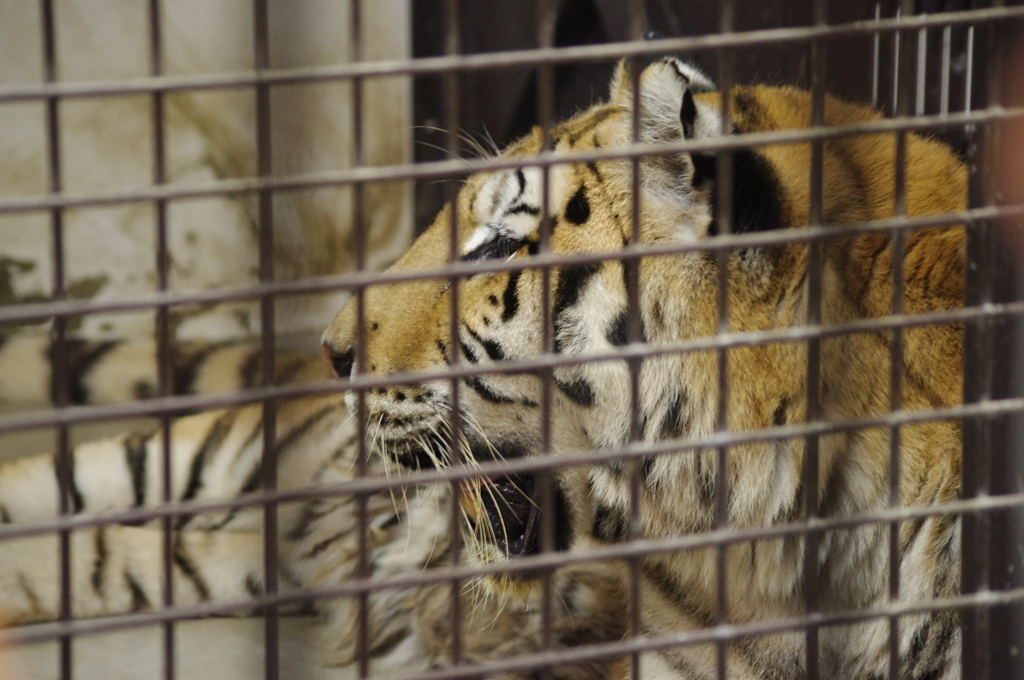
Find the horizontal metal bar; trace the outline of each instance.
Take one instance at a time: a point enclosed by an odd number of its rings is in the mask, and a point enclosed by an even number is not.
[[[440,680],[444,678],[475,678],[481,675],[543,666],[555,663],[571,663],[619,656],[635,652],[650,651],[785,632],[804,630],[812,626],[848,625],[882,618],[968,608],[1005,606],[1024,600],[1024,587],[997,591],[988,591],[918,602],[894,602],[872,609],[822,613],[741,624],[722,625],[657,637],[636,636],[620,641],[522,655],[484,665],[448,666],[441,671],[395,676],[395,680]],[[285,606],[308,598],[308,591],[260,599],[242,603],[207,604],[185,608],[169,608],[158,611],[99,619],[49,623],[23,628],[10,629],[0,632],[0,643],[7,645],[20,645],[44,642],[68,636],[77,636],[135,628],[220,614],[236,614],[248,612],[258,605]]]
[[[638,343],[615,348],[610,351],[582,356],[567,356],[559,354],[544,354],[528,359],[481,365],[453,365],[430,371],[400,372],[378,375],[361,375],[346,381],[325,381],[247,389],[225,394],[172,396],[117,404],[73,406],[0,415],[0,433],[21,430],[145,416],[180,414],[243,405],[271,399],[291,399],[335,393],[347,390],[360,390],[432,381],[457,379],[471,376],[531,373],[564,366],[645,358],[733,347],[750,346],[922,326],[964,322],[974,319],[1024,315],[1024,301],[1009,303],[988,303],[982,306],[945,311],[854,320],[838,324],[728,333],[666,344]]]
[[[58,517],[31,524],[0,524],[0,541],[10,539],[116,523],[133,523],[158,518],[254,507],[268,503],[298,502],[325,497],[375,493],[398,488],[448,482],[497,475],[517,474],[592,465],[611,461],[639,459],[646,456],[676,454],[691,450],[734,446],[759,442],[772,442],[872,428],[910,425],[977,417],[991,417],[1024,411],[1024,397],[917,411],[899,411],[876,416],[839,421],[807,423],[743,432],[716,432],[701,437],[650,443],[639,442],[620,447],[573,453],[569,456],[536,456],[480,463],[468,466],[382,477],[363,477],[335,485],[325,485],[296,490],[256,493],[229,499],[167,503],[158,507],[136,509],[103,515]],[[892,519],[883,513],[865,516],[865,521],[888,521]]]
[[[692,243],[668,244],[634,244],[615,251],[558,255],[546,254],[504,261],[456,262],[433,268],[376,272],[365,271],[310,278],[292,282],[268,283],[200,291],[160,292],[120,299],[102,299],[62,300],[0,306],[0,325],[42,321],[53,317],[147,310],[159,307],[216,303],[276,296],[288,296],[427,279],[449,279],[453,276],[466,276],[647,257],[669,256],[692,252],[705,252],[842,238],[868,233],[949,225],[965,224],[1024,215],[1024,204],[979,208],[941,215],[898,217],[853,224],[722,235]]]
[[[193,199],[268,191],[293,191],[408,179],[441,178],[525,167],[540,167],[614,159],[623,159],[795,143],[840,138],[846,136],[961,127],[1024,118],[1024,107],[992,107],[954,114],[889,118],[848,125],[763,132],[683,140],[679,142],[656,144],[643,143],[629,144],[620,148],[572,152],[544,152],[528,157],[499,157],[448,160],[402,165],[362,166],[338,170],[273,177],[256,177],[207,182],[200,185],[166,184],[128,191],[81,194],[45,194],[0,200],[0,215],[66,208],[82,208],[146,202]]]
[[[515,572],[526,572],[673,552],[741,543],[756,539],[773,539],[838,530],[848,530],[868,525],[1010,509],[1024,506],[1024,493],[977,497],[940,504],[890,507],[875,512],[841,517],[811,518],[785,524],[724,529],[660,539],[636,539],[627,543],[581,548],[568,552],[552,552],[523,557],[504,563],[450,566],[381,579],[352,579],[343,584],[282,595],[283,600],[259,598],[245,601],[254,607],[264,604],[296,604],[312,598],[333,598],[370,592]],[[177,505],[190,507],[186,514],[202,514],[215,505],[221,510],[260,505],[270,498],[276,504],[278,494],[255,494],[240,498],[242,504],[225,501],[219,503],[199,502]],[[80,518],[63,524],[65,528],[73,524],[72,530],[138,521],[145,511],[130,512]],[[34,535],[51,534],[58,530],[41,523],[33,525],[4,525],[4,529],[16,529],[0,533],[0,542]],[[311,497],[324,498],[345,494],[335,494],[332,486],[322,486]],[[575,459],[564,462],[576,463]]]
[[[877,609],[834,613],[814,613],[803,616],[744,624],[720,625],[663,636],[631,636],[615,642],[539,652],[483,664],[467,664],[405,675],[389,676],[392,680],[461,680],[519,670],[537,669],[555,664],[568,664],[701,644],[707,644],[778,633],[805,631],[809,628],[862,623],[876,619],[974,607],[992,607],[1009,605],[1024,600],[1024,587],[1005,591],[989,592],[911,603],[893,603]]]
[[[746,46],[796,42],[951,25],[974,24],[1024,17],[1024,7],[995,8],[853,22],[831,26],[797,27],[665,39],[656,41],[609,43],[604,44],[397,60],[356,62],[326,66],[260,71],[248,71],[209,75],[133,78],[116,81],[61,82],[28,86],[0,87],[0,103],[62,98],[124,95],[307,83],[345,79],[410,75],[431,75],[455,72],[601,60],[612,60],[630,56],[703,51]]]

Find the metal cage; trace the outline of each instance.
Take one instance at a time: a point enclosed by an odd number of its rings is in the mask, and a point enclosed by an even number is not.
[[[91,633],[150,625],[163,627],[164,678],[176,678],[175,624],[190,618],[258,609],[265,628],[264,678],[279,678],[279,608],[320,598],[355,597],[364,608],[370,592],[422,582],[450,582],[457,606],[461,584],[485,571],[460,565],[391,582],[356,579],[322,591],[279,592],[277,506],[326,494],[355,496],[425,481],[459,484],[480,471],[456,467],[391,480],[367,477],[340,489],[277,490],[275,414],[277,400],[339,391],[334,381],[295,386],[275,382],[275,299],[344,290],[358,298],[370,286],[417,276],[448,277],[457,291],[460,278],[485,269],[458,265],[425,273],[380,273],[367,268],[364,189],[380,181],[415,181],[417,222],[421,229],[457,190],[456,180],[473,172],[529,165],[548,170],[565,159],[463,158],[466,150],[458,135],[437,131],[488,131],[503,145],[537,123],[543,127],[598,98],[612,64],[674,53],[704,66],[722,88],[754,80],[797,84],[812,91],[816,108],[811,128],[721,140],[704,147],[725,157],[751,144],[810,143],[811,226],[803,230],[730,235],[727,214],[718,215],[723,234],[698,244],[660,249],[631,244],[620,254],[598,257],[635,265],[642,257],[698,250],[715,257],[739,248],[801,241],[811,254],[811,315],[801,327],[755,332],[730,332],[723,303],[720,335],[676,348],[643,345],[637,318],[630,319],[631,343],[589,361],[627,360],[632,372],[633,442],[618,450],[600,450],[573,465],[713,448],[724,462],[730,445],[803,437],[812,453],[823,435],[860,428],[890,428],[937,420],[961,421],[964,435],[964,497],[938,509],[892,507],[856,517],[818,517],[811,502],[808,521],[751,529],[731,529],[726,522],[724,484],[719,484],[715,530],[661,541],[632,540],[589,554],[546,552],[502,568],[547,573],[572,562],[634,560],[651,552],[726,545],[760,538],[802,535],[810,542],[830,529],[885,523],[894,538],[901,522],[941,513],[963,516],[962,595],[912,606],[900,601],[897,573],[889,607],[841,614],[817,612],[811,564],[804,564],[809,611],[801,618],[739,625],[721,616],[714,626],[665,639],[641,636],[634,608],[628,635],[622,641],[510,658],[487,668],[460,663],[456,647],[450,667],[410,678],[462,678],[516,670],[543,675],[555,662],[638,657],[640,652],[675,645],[725,642],[747,635],[799,631],[807,636],[806,678],[819,678],[817,636],[821,627],[886,618],[894,631],[903,615],[944,608],[959,612],[964,632],[963,678],[1024,677],[1018,653],[1024,637],[1021,535],[1024,506],[1024,365],[1022,252],[1007,246],[1006,234],[1019,226],[1018,196],[998,191],[995,164],[1003,128],[1024,113],[1011,85],[1013,33],[1024,12],[1020,7],[926,2],[757,2],[730,0],[698,6],[680,0],[539,0],[535,3],[416,0],[412,6],[413,57],[377,61],[363,58],[362,0],[350,0],[352,60],[313,67],[278,67],[272,62],[272,0],[252,0],[252,68],[205,75],[165,74],[161,0],[148,2],[149,77],[68,83],[59,77],[57,19],[62,3],[39,0],[43,82],[0,85],[0,108],[29,101],[44,106],[48,191],[0,198],[0,215],[47,214],[53,276],[50,299],[0,306],[2,324],[53,323],[53,407],[0,415],[0,434],[36,429],[54,430],[62,515],[54,520],[0,526],[0,540],[52,533],[60,534],[60,621],[2,633],[6,645],[58,641],[61,679],[72,678],[72,643],[86,644]],[[69,430],[84,423],[150,415],[162,423],[164,450],[170,450],[170,422],[181,414],[253,402],[264,405],[262,492],[217,502],[175,501],[167,481],[163,505],[103,515],[77,515],[73,506]],[[729,432],[723,425],[711,439],[671,442],[659,450],[644,446],[637,435],[639,365],[658,354],[709,349],[719,354],[721,395],[726,395],[725,361],[730,347],[799,340],[808,346],[808,422],[754,433]],[[877,230],[891,235],[900,269],[906,234],[917,227],[956,223],[968,226],[968,297],[964,309],[921,316],[904,315],[898,301],[891,316],[842,325],[822,324],[819,311],[822,243],[838,236]],[[925,219],[897,216],[877,223],[821,227],[822,144],[833,136],[886,131],[903,141],[911,131],[942,138],[961,154],[972,171],[967,211]],[[893,373],[891,413],[859,422],[828,422],[820,418],[813,378],[819,375],[821,339],[856,332],[890,332],[892,357],[901,357],[901,329],[940,322],[964,325],[964,405],[924,412],[901,410],[899,376]],[[244,507],[263,508],[266,592],[243,604],[175,606],[172,584],[174,519],[180,515]],[[151,520],[162,523],[165,600],[152,611],[85,621],[71,616],[70,534],[85,527]],[[152,119],[153,170],[147,187],[127,192],[66,193],[59,118],[68,101],[99,97],[148,97]],[[258,236],[258,283],[227,288],[181,291],[171,289],[167,214],[174,202],[228,195],[252,199]],[[155,290],[114,300],[81,299],[69,294],[64,264],[77,255],[66,247],[64,216],[74,209],[142,204],[153,207]],[[172,311],[179,306],[253,300],[259,304],[260,383],[244,391],[215,395],[174,395]],[[185,186],[167,183],[166,99],[176,92],[240,90],[253,95],[255,159],[252,173]],[[74,318],[131,311],[153,311],[159,373],[155,398],[111,405],[73,405],[67,358]],[[270,103],[275,89],[311,87],[324,82],[351,83],[354,150],[352,167],[296,174],[274,174]],[[354,268],[345,273],[283,281],[274,275],[274,199],[282,193],[351,186]],[[416,163],[365,165],[362,95],[366,80],[401,76],[413,81]],[[822,126],[824,92],[873,103],[889,117],[843,130]],[[567,462],[544,455],[484,468],[547,475]],[[551,391],[551,369],[565,360],[552,352],[489,371],[538,371]],[[348,386],[357,393],[405,382],[409,377],[362,376]],[[450,370],[427,377],[458,382],[480,371],[454,355]],[[526,266],[550,269],[589,260],[553,256],[544,249]],[[801,474],[809,499],[816,488],[816,453]],[[653,151],[635,144],[614,153],[633,160]],[[737,190],[723,171],[716,190],[721,198]],[[726,579],[720,570],[718,610],[724,612]],[[361,674],[369,670],[365,637],[361,635]],[[891,649],[890,668],[899,675],[899,650]],[[897,205],[903,205],[903,176],[897,173]],[[544,449],[551,447],[550,419],[545,416]],[[496,264],[487,271],[509,271],[518,265]],[[718,678],[729,677],[721,652]],[[169,457],[165,457],[163,479],[171,479]],[[652,30],[663,36],[655,41],[641,39]],[[609,157],[591,152],[578,161]],[[636,568],[629,591],[638,593]]]

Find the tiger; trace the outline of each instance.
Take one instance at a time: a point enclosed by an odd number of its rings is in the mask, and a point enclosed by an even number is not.
[[[703,143],[721,136],[804,129],[811,123],[812,94],[794,87],[736,86],[723,95],[699,69],[669,56],[633,75],[624,61],[614,71],[608,99],[546,130],[537,129],[499,154],[504,169],[475,173],[393,268],[394,281],[370,285],[330,321],[320,351],[289,370],[289,381],[336,378],[335,390],[276,404],[277,490],[320,489],[278,508],[280,590],[307,597],[324,615],[325,664],[355,667],[364,654],[373,672],[414,672],[470,662],[481,676],[507,678],[711,678],[723,664],[727,678],[803,678],[807,635],[791,621],[806,614],[803,564],[813,564],[819,585],[817,612],[870,614],[818,629],[820,674],[860,680],[888,677],[888,619],[869,612],[889,604],[889,523],[868,523],[820,532],[810,560],[803,532],[782,532],[748,540],[641,552],[628,559],[586,559],[588,553],[633,542],[695,537],[718,528],[748,530],[797,526],[809,516],[801,483],[807,448],[804,436],[749,438],[717,448],[707,438],[719,433],[766,433],[806,422],[808,342],[798,337],[742,343],[744,333],[799,328],[810,312],[810,248],[800,240],[741,241],[809,225],[811,145],[805,141],[734,147],[728,154],[734,192],[727,211],[717,204],[720,153]],[[261,489],[263,412],[259,404],[181,416],[170,427],[173,501],[253,500],[240,508],[203,510],[174,517],[172,558],[175,606],[238,602],[235,612],[264,605],[263,527]],[[72,534],[73,616],[119,616],[163,605],[159,524],[105,524],[102,514],[162,504],[162,432],[79,444],[72,452],[71,512],[97,520]],[[54,534],[4,536],[4,530],[52,518],[59,510],[52,456],[0,465],[0,617],[7,626],[58,618],[59,596]],[[896,135],[882,132],[824,139],[821,224],[828,228],[894,216]],[[893,247],[889,232],[867,229],[822,240],[820,317],[825,326],[892,314]],[[851,519],[889,507],[890,427],[840,429],[818,438],[818,516]],[[818,419],[841,422],[890,413],[890,330],[869,329],[821,337]],[[965,234],[961,225],[919,228],[905,235],[902,311],[911,315],[963,306]],[[936,507],[960,496],[961,423],[929,420],[899,428],[899,504]],[[960,518],[938,513],[899,524],[900,602],[925,603],[959,593]],[[901,408],[911,411],[961,402],[963,328],[935,323],[902,330]],[[906,133],[904,211],[909,216],[943,215],[964,209],[967,172],[943,143]],[[958,679],[961,633],[956,612],[938,607],[898,618],[901,678]],[[828,127],[881,121],[876,110],[825,96],[823,118]],[[502,460],[520,464],[534,457],[550,472],[495,473]],[[444,573],[456,560],[487,574],[454,584]],[[711,639],[719,624],[767,626],[766,631]],[[417,481],[423,471],[465,468],[455,483]],[[355,494],[359,470],[392,481]],[[380,584],[361,601],[344,587],[361,579]],[[719,350],[720,319],[742,344]],[[713,253],[715,237],[734,233],[738,247]],[[551,550],[573,557],[560,566],[537,566]],[[454,278],[442,272],[455,256],[470,273]],[[623,651],[635,637],[658,644],[633,654]],[[648,153],[635,161],[622,152],[636,139]],[[543,266],[545,255],[568,256],[571,262]],[[728,393],[719,409],[720,360]],[[657,350],[635,360],[626,354],[632,347]],[[545,650],[580,652],[560,661]],[[358,560],[361,534],[369,559]],[[373,455],[361,459],[361,436]],[[726,579],[717,582],[720,554]]]
[[[737,86],[724,95],[697,69],[673,57],[646,66],[636,81],[623,63],[612,78],[609,101],[512,144],[501,156],[519,167],[475,174],[392,270],[406,275],[364,292],[360,332],[355,302],[343,307],[323,335],[323,351],[341,381],[410,374],[410,382],[364,392],[366,419],[379,424],[378,449],[404,466],[447,468],[552,455],[559,461],[547,502],[540,502],[541,473],[489,474],[460,486],[469,563],[510,571],[483,577],[496,592],[537,589],[538,571],[514,569],[516,560],[549,550],[570,551],[643,540],[667,540],[722,529],[748,530],[798,524],[810,516],[801,475],[812,454],[818,467],[816,514],[824,518],[855,517],[890,507],[891,427],[852,428],[820,436],[817,454],[809,453],[806,437],[750,439],[718,447],[700,441],[721,433],[759,432],[807,422],[809,345],[805,339],[742,343],[720,351],[706,342],[722,331],[743,334],[800,327],[811,317],[810,248],[806,242],[753,240],[811,224],[811,144],[805,141],[733,148],[722,172],[732,172],[732,202],[719,206],[719,154],[699,144],[715,137],[806,129],[812,124],[813,94],[793,87]],[[798,679],[807,671],[807,634],[800,627],[725,638],[721,646],[698,634],[720,624],[752,625],[795,620],[807,614],[804,562],[817,582],[816,610],[826,615],[883,608],[890,603],[889,524],[878,521],[820,533],[814,548],[800,531],[725,543],[708,543],[685,549],[645,552],[617,562],[623,590],[636,578],[639,615],[631,634],[662,641],[691,633],[693,644],[672,643],[641,653],[631,671],[644,678],[718,678]],[[821,224],[826,228],[887,220],[896,214],[897,137],[891,133],[827,137],[822,144]],[[893,314],[894,245],[889,232],[838,232],[821,241],[819,320],[825,327]],[[816,418],[835,423],[877,417],[892,411],[890,329],[822,336]],[[901,311],[909,315],[956,309],[964,305],[965,227],[945,224],[904,233]],[[898,525],[898,601],[922,604],[959,594],[961,528],[958,515],[937,513]],[[915,411],[961,404],[963,328],[956,324],[932,324],[901,330],[900,409]],[[898,504],[935,507],[961,494],[961,422],[936,421],[904,426],[898,431]],[[965,210],[967,171],[951,149],[938,141],[907,133],[902,212],[909,216],[945,215]],[[898,619],[899,678],[943,680],[960,677],[961,633],[956,610],[938,608]],[[817,631],[820,676],[864,680],[889,677],[889,619],[879,615]],[[824,98],[823,125],[834,127],[877,122],[881,113],[830,97]],[[634,142],[675,148],[630,158],[593,159]],[[457,400],[465,452],[455,456],[444,438]],[[453,282],[440,271],[454,259],[482,268]],[[715,255],[711,244],[724,233],[752,240]],[[556,356],[549,373],[501,367]],[[530,262],[544,255],[577,258],[548,268]],[[443,379],[452,364],[487,373]],[[624,349],[665,348],[635,361]],[[661,248],[631,267],[637,247]],[[548,142],[553,156],[543,168],[537,161]],[[723,127],[723,97],[731,119]]]
[[[104,520],[104,514],[157,508],[164,503],[162,429],[143,433],[128,432],[74,446],[67,503],[75,517],[97,521],[71,534],[71,606],[74,619],[144,613],[159,608],[164,598],[163,535],[159,521]],[[344,486],[356,482],[359,430],[347,412],[343,393],[278,401],[275,408],[277,489],[284,493],[323,488],[323,498],[278,505],[280,564],[278,592],[287,596],[334,589],[358,577],[360,507]],[[5,627],[57,620],[61,610],[57,537],[52,530],[21,534],[18,530],[56,518],[60,507],[55,456],[43,454],[0,463],[0,641]],[[214,512],[198,511],[174,516],[171,558],[173,601],[178,608],[228,605],[227,613],[256,614],[265,595],[263,512],[256,503]],[[180,502],[213,502],[250,497],[262,487],[263,411],[259,404],[191,414],[172,421],[170,428],[172,478],[170,499]],[[451,497],[446,485],[411,484],[366,495],[364,523],[372,581],[384,582],[451,565],[448,543]],[[450,586],[435,584],[416,587],[386,586],[368,596],[366,655],[375,674],[435,669],[447,664],[450,638],[435,632],[450,621]],[[152,397],[158,389],[152,341],[103,342],[65,341],[72,404],[107,404]],[[488,597],[466,584],[469,614],[465,616],[463,661],[478,661],[537,650],[542,609],[535,595],[530,602]],[[249,388],[259,383],[260,343],[237,341],[180,344],[171,355],[173,392],[185,395],[212,395]],[[622,632],[609,602],[621,597],[612,578],[592,568],[561,580],[554,625],[564,644],[613,639]],[[361,650],[356,630],[361,620],[357,598],[335,596],[280,610],[291,614],[307,612],[311,603],[322,619],[322,664],[356,670]],[[38,335],[14,335],[0,347],[0,363],[21,361],[31,376],[47,372],[54,346]],[[329,377],[320,353],[278,348],[276,380],[297,386]],[[7,408],[39,406],[41,396],[33,383],[0,392]],[[560,678],[601,677],[594,663],[568,666]],[[384,476],[389,470],[384,458],[371,458],[362,477]]]

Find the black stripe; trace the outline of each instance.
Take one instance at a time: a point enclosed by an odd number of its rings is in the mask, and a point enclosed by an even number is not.
[[[235,519],[239,512],[239,508],[233,507],[225,516],[221,521],[208,528],[209,531],[218,531],[222,530],[230,524]],[[258,466],[250,476],[250,479],[255,478],[257,479],[256,489],[259,486],[258,481],[261,475],[259,473],[261,469]]]
[[[474,363],[474,364],[479,362],[479,358],[473,350],[469,346],[464,343],[459,341],[460,348],[465,359],[470,363]]]
[[[295,445],[297,441],[309,433],[309,431],[323,420],[327,416],[337,411],[341,411],[346,409],[343,403],[331,403],[315,412],[289,431],[283,438],[279,439],[275,447],[275,451],[279,454],[285,453]]]
[[[742,187],[742,191],[734,191],[732,233],[748,233],[780,228],[782,224],[781,186],[775,171],[764,156],[750,149],[743,149],[734,153],[734,187]]]
[[[580,128],[567,133],[567,139],[570,146],[575,146],[578,140],[602,123],[609,117],[621,113],[621,109],[611,106],[606,106],[592,113],[586,121]],[[557,139],[553,145],[557,147]]]
[[[901,659],[901,665],[903,669],[903,676],[909,680],[937,680],[942,677],[946,669],[953,635],[958,626],[955,614],[948,611],[938,611],[932,613],[927,620],[918,627],[913,636],[909,650]]]
[[[403,626],[393,630],[379,638],[375,638],[369,652],[370,659],[377,659],[384,658],[398,647],[399,645],[410,637],[412,633],[411,628],[407,626]]]
[[[188,479],[184,493],[179,500],[186,501],[195,498],[202,486],[202,478],[207,456],[210,452],[220,446],[229,433],[237,415],[236,411],[232,410],[225,413],[214,422],[192,460]],[[178,517],[176,528],[181,529],[190,521],[193,515],[189,514],[184,514]],[[256,427],[258,433],[260,428]]]
[[[663,659],[666,664],[676,671],[677,677],[689,680],[712,680],[715,676],[700,671],[699,668],[682,655],[686,653],[684,649],[669,648],[654,652]],[[650,634],[658,635],[655,631],[651,631]]]
[[[540,208],[523,203],[519,203],[505,211],[504,215],[506,216],[516,214],[527,214],[533,216],[538,216],[541,212]]]
[[[484,349],[490,359],[494,361],[500,361],[505,359],[505,355],[500,345],[493,340],[483,338],[469,327],[465,327],[467,331],[473,339],[477,341]]]
[[[75,479],[75,466],[76,460],[73,452],[67,457],[68,467],[68,474],[69,494],[72,505],[72,511],[74,514],[81,513],[85,507],[84,499]],[[57,479],[58,489],[61,485],[60,474],[57,463],[57,457],[53,456],[53,463],[54,474]]]
[[[141,586],[128,570],[125,570],[124,577],[127,587],[131,594],[132,600],[131,611],[136,612],[152,608],[151,603]]]
[[[901,666],[908,671],[912,672],[921,661],[922,652],[924,652],[931,628],[931,620],[930,619],[922,623],[913,634],[910,647],[901,660]]]
[[[640,465],[640,472],[645,484],[651,475],[657,459],[656,456],[643,456],[639,459]]]
[[[262,385],[262,360],[263,354],[261,349],[254,349],[246,358],[239,368],[239,384],[242,389],[250,388]]]
[[[681,438],[685,433],[686,429],[683,422],[681,422],[683,396],[680,392],[676,392],[662,421],[660,431],[660,439],[665,440]]]
[[[180,500],[184,501],[194,499],[202,485],[202,473],[206,457],[210,451],[221,445],[229,432],[236,418],[236,411],[229,411],[216,420],[207,433],[205,438],[193,458],[188,479],[185,490]]]
[[[522,168],[517,168],[515,172],[516,172],[516,178],[518,182],[518,192],[513,200],[517,200],[522,197],[526,187],[526,180],[525,175]]]
[[[570,381],[565,381],[561,380],[556,377],[554,381],[557,387],[570,399],[577,404],[586,407],[590,407],[594,405],[595,397],[592,387],[587,380],[581,377],[577,377]]]
[[[599,502],[595,511],[591,534],[596,539],[609,543],[618,543],[624,541],[627,536],[627,525],[625,515],[619,510]]]
[[[689,598],[685,589],[681,588],[676,580],[666,567],[665,567],[649,558],[641,561],[641,573],[665,598],[687,614],[701,627],[709,628],[715,625],[712,613],[700,607],[696,602]]]
[[[741,131],[758,131],[765,125],[763,109],[750,91],[744,89],[736,90],[733,98],[734,114],[734,119],[743,119],[743,127]]]
[[[782,192],[779,180],[769,161],[762,154],[750,149],[733,151],[733,186],[739,189],[733,192],[731,234],[750,233],[780,228],[783,224],[781,198]],[[695,153],[690,156],[694,166],[693,185],[697,186],[714,181],[716,174],[716,157],[706,153]],[[713,221],[708,232],[712,236],[718,233],[717,223]],[[712,208],[715,200],[713,196]]]
[[[147,457],[146,438],[138,436],[130,436],[125,439],[124,444],[126,463],[131,476],[135,507],[141,506],[145,501],[147,486]]]
[[[192,392],[200,367],[209,356],[225,345],[213,344],[202,348],[180,363],[175,362],[172,379],[174,394],[188,394]]]
[[[296,358],[288,362],[285,362],[277,367],[277,375],[275,379],[278,384],[287,384],[293,382],[296,375],[304,369],[308,363],[308,360],[304,358]],[[348,377],[348,374],[339,376],[342,378]]]
[[[29,603],[30,609],[33,614],[37,615],[43,612],[38,595],[30,586],[28,576],[23,572],[19,571],[17,576],[18,584],[24,596]]]
[[[90,581],[93,589],[98,595],[102,595],[103,584],[104,580],[104,571],[108,558],[108,552],[106,540],[105,526],[97,526],[94,531],[94,545],[95,555],[93,563],[93,569]]]
[[[918,537],[925,522],[925,518],[916,518],[918,519],[908,521],[909,528],[906,536],[900,541],[899,552],[901,559],[904,557],[906,552]]]
[[[287,534],[287,538],[294,541],[302,540],[308,536],[313,523],[325,517],[333,512],[336,507],[328,506],[322,499],[317,501],[308,503],[303,507],[303,512],[293,528]]]
[[[570,222],[577,225],[584,225],[590,218],[591,211],[585,188],[581,185],[567,203],[564,213],[566,219]]]
[[[311,558],[315,557],[332,545],[334,543],[350,534],[354,529],[350,527],[337,532],[315,544],[301,557],[306,558]]]
[[[263,594],[263,585],[258,576],[251,573],[246,576],[244,584],[247,592],[253,597],[257,597]]]
[[[696,477],[696,484],[699,501],[706,507],[710,507],[714,501],[716,492],[716,468],[718,466],[713,464],[709,465],[704,454],[698,452],[695,457]]]
[[[501,317],[503,322],[508,322],[514,317],[518,310],[519,302],[518,298],[517,285],[522,272],[519,270],[509,272],[508,281],[503,296],[504,309]]]
[[[782,397],[773,413],[773,423],[775,427],[780,427],[786,424],[786,417],[788,406],[788,400],[786,397]]]
[[[193,585],[200,600],[204,602],[210,600],[210,594],[208,586],[185,551],[180,533],[175,543],[173,554],[173,562],[180,569],[182,573]]]
[[[90,341],[78,340],[67,340],[64,344],[64,354],[63,359],[70,375],[70,399],[73,404],[88,404],[89,396],[86,380],[89,373],[102,358],[106,354],[117,346],[117,342],[108,342],[94,343]],[[56,358],[53,353],[55,347],[51,344],[50,351],[50,365],[56,365]]]
[[[627,333],[629,324],[629,320],[627,312],[623,310],[608,327],[605,334],[608,342],[614,346],[625,346],[628,342]]]
[[[484,399],[492,403],[504,404],[505,403],[514,403],[513,399],[497,392],[485,383],[477,376],[469,376],[463,379],[463,383],[472,389]]]
[[[691,184],[695,187],[700,188],[715,181],[716,173],[716,162],[713,154],[706,152],[691,153],[691,158],[694,168],[694,172],[691,178]]]
[[[11,519],[8,511],[5,505],[0,502],[0,523],[5,523],[3,524],[11,523]]]
[[[233,463],[237,463],[240,458],[244,456],[245,450],[257,439],[262,435],[264,430],[263,426],[262,417],[254,426],[241,445],[237,447]]]
[[[559,280],[556,288],[554,304],[552,310],[552,317],[556,322],[562,311],[576,303],[583,288],[592,276],[600,270],[601,263],[589,263],[584,265],[566,266],[559,270]]]

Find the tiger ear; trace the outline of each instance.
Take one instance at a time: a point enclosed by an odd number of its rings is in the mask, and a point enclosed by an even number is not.
[[[714,84],[696,68],[678,59],[668,57],[655,62],[643,70],[639,78],[640,90],[640,127],[641,139],[646,142],[671,141],[714,133],[717,129],[717,110],[713,107],[702,105],[695,100],[694,94],[714,90]],[[611,102],[632,112],[634,104],[633,80],[626,64],[623,60],[618,66],[611,82]]]

